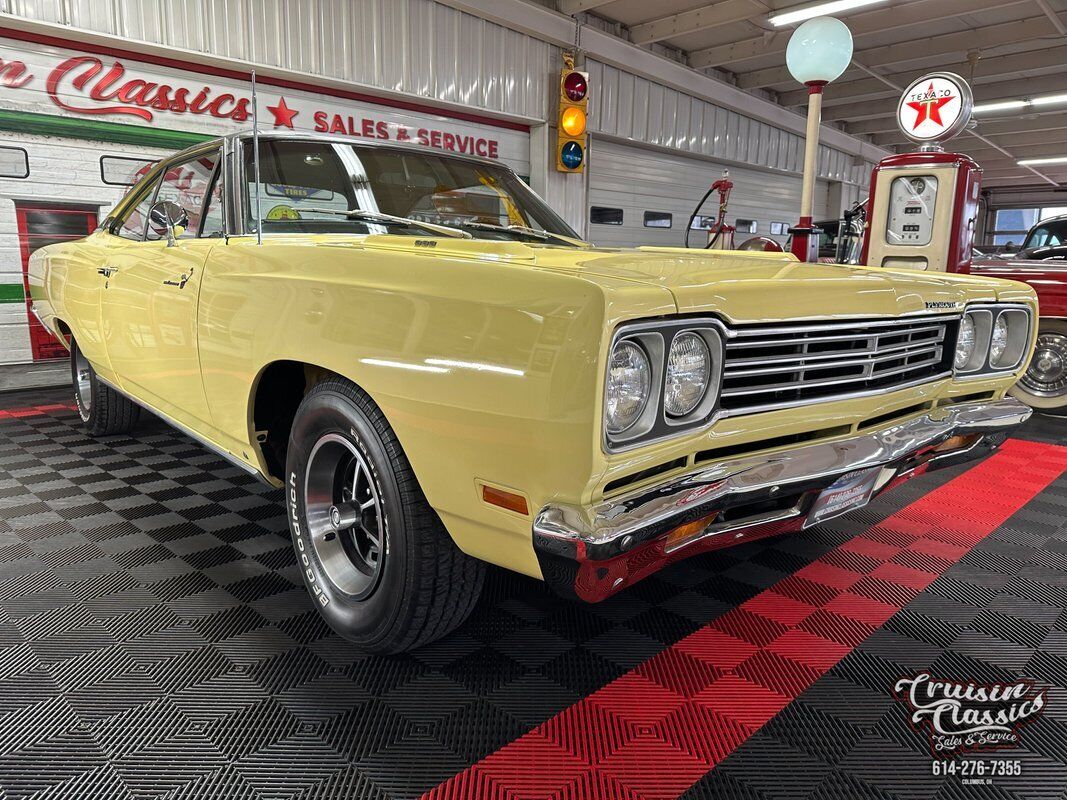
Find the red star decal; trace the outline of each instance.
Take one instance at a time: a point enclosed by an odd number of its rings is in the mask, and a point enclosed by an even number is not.
[[[940,113],[940,109],[955,97],[949,95],[939,98],[932,97],[933,91],[933,86],[931,82],[926,93],[930,96],[925,99],[915,102],[908,102],[907,105],[911,108],[917,111],[917,117],[913,126],[913,130],[917,129],[927,119],[939,125],[944,125]]]
[[[293,129],[293,118],[299,113],[297,110],[289,108],[286,103],[284,97],[280,97],[277,105],[267,107],[270,112],[274,115],[274,128],[284,126]]]

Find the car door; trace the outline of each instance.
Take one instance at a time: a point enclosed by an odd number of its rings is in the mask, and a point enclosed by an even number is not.
[[[220,159],[217,145],[166,166],[149,208],[143,234],[138,238],[111,237],[107,255],[107,287],[102,293],[101,318],[107,356],[121,390],[204,436],[212,428],[201,375],[197,344],[198,295],[208,252],[221,241],[221,180],[217,176]],[[172,237],[161,223],[160,209],[171,208],[171,219],[186,222]]]

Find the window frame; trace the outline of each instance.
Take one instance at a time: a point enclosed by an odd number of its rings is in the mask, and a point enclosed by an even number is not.
[[[28,179],[30,175],[30,168],[28,151],[23,147],[7,145],[2,145],[0,150],[4,150],[22,152],[23,160],[25,167],[25,174],[20,176],[16,175],[0,175],[0,179],[23,180]]]
[[[625,209],[620,207],[608,206],[597,206],[589,205],[589,224],[612,226],[623,226],[625,219]],[[617,222],[605,222],[594,220],[593,217],[594,212],[599,210],[618,212],[619,217]]]
[[[667,230],[673,227],[673,212],[644,210],[642,218],[643,227],[655,229]],[[649,224],[649,215],[656,215],[660,220],[665,220],[667,224]]]

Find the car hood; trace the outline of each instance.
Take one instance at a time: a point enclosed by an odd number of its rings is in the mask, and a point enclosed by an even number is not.
[[[376,249],[413,252],[430,257],[488,260],[517,267],[570,272],[601,285],[608,293],[629,282],[669,291],[679,313],[715,313],[733,323],[833,318],[842,319],[960,310],[967,302],[1003,300],[1006,291],[1016,301],[1029,302],[1033,292],[1027,287],[988,278],[830,264],[804,263],[785,253],[688,250],[683,248],[647,247],[620,249],[589,247],[580,248],[510,242],[452,239],[419,240],[393,236],[368,236],[359,246]]]
[[[639,248],[631,250],[586,250],[559,264],[555,255],[537,258],[538,266],[578,270],[584,275],[641,282],[664,288],[673,294],[679,313],[694,313],[712,310],[733,322],[792,320],[807,318],[892,316],[928,311],[949,312],[969,302],[997,300],[996,282],[968,277],[831,264],[803,263],[787,254],[689,251],[678,248]]]

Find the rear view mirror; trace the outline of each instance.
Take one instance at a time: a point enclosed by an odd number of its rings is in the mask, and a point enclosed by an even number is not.
[[[169,246],[187,230],[189,222],[188,213],[179,204],[166,200],[155,203],[151,208],[149,214],[149,227],[157,236],[166,237]]]

